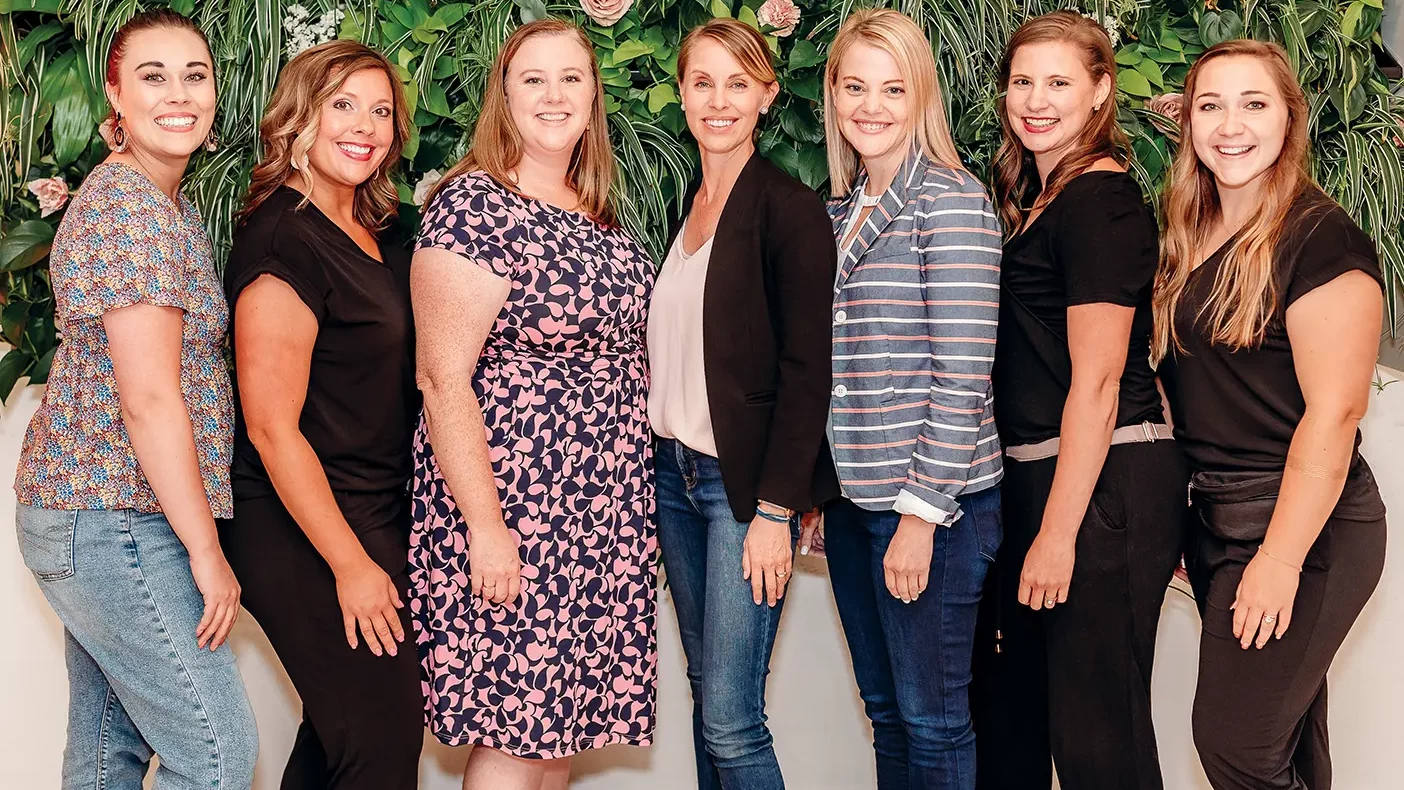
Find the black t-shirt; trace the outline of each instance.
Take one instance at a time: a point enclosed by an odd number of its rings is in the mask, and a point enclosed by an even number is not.
[[[1361,270],[1382,283],[1381,272],[1373,242],[1332,199],[1313,187],[1293,204],[1291,219],[1277,249],[1275,279],[1279,299],[1260,346],[1236,351],[1210,341],[1208,315],[1197,318],[1209,295],[1229,244],[1224,245],[1193,272],[1175,312],[1176,331],[1183,350],[1174,350],[1161,366],[1179,443],[1195,471],[1282,471],[1292,438],[1306,408],[1298,381],[1285,321],[1286,310],[1300,297],[1350,271]]]
[[[409,295],[409,251],[381,242],[382,263],[373,259],[313,204],[297,210],[302,194],[284,185],[255,210],[237,231],[224,278],[231,316],[241,291],[263,274],[273,275],[291,286],[317,319],[318,327],[299,427],[322,464],[331,488],[353,528],[376,525],[356,522],[394,518],[400,511],[412,471],[412,437],[420,402],[414,378],[413,327]],[[276,495],[265,469],[249,437],[240,408],[236,426],[232,480],[235,500]]]
[[[1161,402],[1149,360],[1152,282],[1158,261],[1158,232],[1155,218],[1131,175],[1110,171],[1090,171],[1073,178],[1024,231],[1005,245],[1001,277],[1001,303],[993,382],[996,420],[1004,446],[1035,443],[1058,436],[1073,373],[1067,334],[1067,309],[1078,304],[1107,303],[1135,308],[1118,401],[1116,427],[1164,420]]]

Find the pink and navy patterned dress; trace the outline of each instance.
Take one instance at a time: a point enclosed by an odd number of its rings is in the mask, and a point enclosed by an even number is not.
[[[557,758],[615,743],[649,744],[653,733],[656,661],[654,492],[646,404],[645,326],[655,269],[643,250],[621,230],[513,193],[482,172],[467,174],[444,187],[426,212],[417,249],[440,247],[510,280],[511,292],[482,351],[474,378],[505,522],[520,541],[523,581],[518,601],[501,607],[470,594],[471,525],[465,522],[441,474],[422,418],[416,434],[411,548],[412,613],[425,673],[428,726],[444,743],[484,745],[524,757]]]

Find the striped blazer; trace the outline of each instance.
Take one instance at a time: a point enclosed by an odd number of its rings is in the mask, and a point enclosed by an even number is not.
[[[915,148],[846,251],[840,248],[833,309],[833,381],[828,432],[844,496],[866,510],[893,510],[948,527],[962,515],[955,497],[997,485],[1002,476],[1002,457],[992,411],[991,375],[997,330],[1002,236],[999,221],[984,187],[970,173],[937,165]],[[842,234],[868,179],[864,171],[847,197],[829,202],[836,237]]]

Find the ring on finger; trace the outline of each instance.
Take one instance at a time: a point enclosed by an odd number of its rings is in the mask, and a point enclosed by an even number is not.
[[[1262,622],[1267,625],[1271,625],[1275,623],[1278,618],[1278,614],[1265,614],[1262,618]]]

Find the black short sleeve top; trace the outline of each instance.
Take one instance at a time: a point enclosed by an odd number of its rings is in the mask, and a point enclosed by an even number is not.
[[[1284,315],[1289,307],[1306,294],[1350,271],[1361,270],[1382,284],[1381,271],[1373,242],[1333,200],[1313,187],[1295,202],[1289,215],[1292,219],[1278,246],[1275,275],[1278,304],[1267,325],[1261,346],[1236,351],[1210,341],[1209,317],[1201,315],[1229,245],[1212,254],[1192,275],[1175,311],[1175,324],[1182,350],[1173,350],[1161,367],[1179,442],[1195,471],[1282,471],[1294,432],[1305,411],[1305,402],[1297,377]]]
[[[414,378],[413,327],[409,294],[409,251],[383,241],[379,246],[382,262],[368,255],[344,232],[310,202],[299,210],[302,194],[284,185],[257,208],[238,229],[224,277],[231,316],[242,291],[260,276],[270,274],[291,286],[319,322],[299,427],[321,462],[334,493],[404,496],[411,473],[412,434],[420,403]],[[274,495],[273,488],[239,410],[232,473],[235,499]]]
[[[1161,403],[1149,357],[1151,325],[1151,289],[1158,258],[1158,231],[1154,215],[1144,201],[1138,183],[1127,173],[1091,170],[1073,178],[1036,219],[1005,245],[1001,277],[1000,317],[993,380],[996,422],[1004,446],[1035,443],[1058,436],[1073,373],[1067,334],[1067,308],[1092,303],[1107,303],[1135,308],[1127,357],[1121,380],[1116,427],[1164,420]]]

